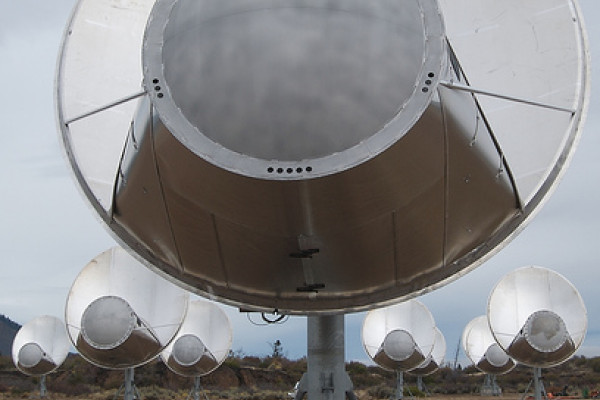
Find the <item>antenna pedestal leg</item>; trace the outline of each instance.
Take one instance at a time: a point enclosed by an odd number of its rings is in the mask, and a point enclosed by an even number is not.
[[[541,376],[541,368],[539,367],[534,367],[533,370],[534,389],[535,391],[535,400],[542,400],[542,398],[547,399],[546,395],[545,390]]]
[[[47,396],[46,379],[46,375],[42,375],[40,378],[40,398],[44,398]]]
[[[541,367],[533,367],[533,377],[528,386],[525,392],[521,398],[521,400],[525,400],[523,399],[528,395],[532,382],[534,386],[534,399],[539,400],[543,399],[547,400],[547,398],[545,390],[541,376]]]
[[[117,392],[114,398],[116,400],[117,396],[118,398],[123,389],[124,400],[132,400],[141,399],[140,394],[135,386],[134,379],[134,368],[129,368],[125,369],[124,374],[124,382],[120,389]]]
[[[195,378],[194,376],[194,384],[188,395],[187,400],[193,399],[194,400],[200,400],[200,392],[202,392],[204,396],[205,400],[208,400],[208,397],[204,391],[201,384],[201,378],[200,376],[196,376]]]
[[[344,314],[339,315],[313,316],[307,316],[307,371],[303,376],[299,384],[295,399],[299,400],[307,393],[309,400],[344,400],[347,396],[350,400],[355,400],[352,383],[345,369],[344,324]]]
[[[396,385],[395,400],[399,400],[403,399],[404,385],[403,376],[403,372],[401,371],[396,371]]]
[[[496,376],[492,374],[486,374],[485,377],[484,382],[479,393],[483,396],[498,396],[502,395],[502,390],[497,384],[496,380]]]

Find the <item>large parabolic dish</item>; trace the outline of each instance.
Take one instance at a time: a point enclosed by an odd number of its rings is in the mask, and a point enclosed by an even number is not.
[[[575,287],[563,276],[551,270],[535,266],[530,266],[518,269],[504,276],[493,289],[489,297],[487,316],[491,332],[498,343],[506,353],[519,362],[534,367],[549,367],[558,365],[573,355],[583,342],[587,329],[587,312],[581,296]]]
[[[356,311],[386,305],[442,285],[479,265],[512,238],[550,193],[569,160],[582,126],[589,90],[588,52],[577,2],[565,0],[371,0],[143,0],[133,1],[79,0],[66,31],[58,63],[56,102],[62,142],[78,183],[90,203],[118,240],[151,267],[201,295],[247,308],[293,314]]]
[[[498,344],[493,336],[488,324],[487,316],[483,315],[475,318],[468,323],[465,328],[462,335],[461,342],[466,355],[472,361],[476,368],[488,374],[497,375],[506,373],[512,370],[516,364]]]
[[[62,320],[55,317],[46,315],[37,317],[21,327],[15,336],[12,345],[12,358],[17,369],[25,374],[33,376],[43,376],[52,372],[59,368],[66,358],[70,349],[70,343],[67,334],[65,325]]]
[[[126,251],[119,247],[114,247],[102,253],[92,260],[79,274],[73,283],[68,296],[65,309],[67,331],[72,343],[86,360],[101,367],[112,369],[126,369],[141,365],[154,359],[173,339],[179,330],[186,314],[189,294],[171,282],[167,281],[143,266]]]
[[[427,376],[432,374],[438,370],[442,366],[444,359],[446,351],[446,342],[442,332],[436,327],[434,328],[435,334],[434,346],[431,353],[423,363],[416,368],[409,371],[408,372],[413,375],[420,376]]]
[[[176,336],[161,353],[161,358],[171,371],[183,376],[196,377],[207,375],[219,367],[229,355],[233,339],[231,325],[225,313],[216,305],[210,302],[197,300],[189,302],[186,316]]]
[[[362,342],[365,350],[369,357],[381,367],[389,370],[408,371],[419,367],[429,358],[433,350],[437,334],[433,316],[424,304],[417,300],[412,299],[395,305],[369,311],[364,318],[362,329]]]

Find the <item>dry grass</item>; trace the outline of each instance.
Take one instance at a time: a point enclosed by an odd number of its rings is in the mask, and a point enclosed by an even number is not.
[[[213,390],[207,390],[206,393],[209,400],[288,400],[287,393],[276,391],[263,391],[241,390],[234,392],[230,390],[221,391]],[[188,400],[189,391],[184,390],[174,391],[156,387],[144,388],[140,391],[142,400]],[[53,393],[48,393],[45,399],[52,400],[113,400],[116,394],[116,390],[102,390],[87,395],[77,396],[67,396],[63,394]],[[476,395],[435,395],[415,399],[438,400],[521,400],[521,394],[506,394],[499,397],[487,397]],[[30,399],[39,398],[39,392],[6,392],[0,394],[0,400]],[[358,400],[378,400],[368,395],[367,390],[358,390],[356,393]],[[405,396],[405,400],[411,400],[411,398]],[[122,393],[120,398],[123,398]]]

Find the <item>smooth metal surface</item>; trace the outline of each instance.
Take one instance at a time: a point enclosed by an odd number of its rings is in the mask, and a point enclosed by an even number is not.
[[[436,327],[434,328],[435,336],[434,346],[431,353],[424,362],[417,367],[409,371],[408,371],[411,375],[415,375],[421,377],[430,375],[439,369],[443,364],[446,352],[446,341],[441,331]],[[421,379],[417,380],[422,383]],[[422,391],[422,388],[418,389]]]
[[[65,150],[84,194],[117,238],[149,266],[201,295],[247,308],[293,314],[357,311],[388,304],[443,285],[480,264],[512,238],[545,200],[567,164],[580,131],[589,95],[587,48],[576,3],[568,0],[481,2],[419,0],[335,1],[256,0],[252,2],[171,0],[125,2],[121,9],[112,8],[109,0],[80,0],[64,39],[57,77],[57,111]],[[574,110],[573,114],[505,99],[491,98],[440,85],[440,80]],[[75,121],[76,117],[140,92],[140,81],[148,95]]]
[[[43,351],[38,344],[34,343],[27,343],[21,347],[18,353],[18,359],[20,364],[26,368],[30,368],[36,365],[46,357]]]
[[[125,300],[116,296],[103,296],[90,303],[83,313],[81,320],[81,331],[76,344],[77,350],[98,365],[111,366],[117,368],[127,368],[132,365],[136,365],[142,360],[154,357],[163,347],[151,328],[140,318]]]
[[[162,361],[174,372],[182,376],[195,377],[207,375],[220,366],[229,354],[233,342],[232,330],[229,320],[220,307],[208,301],[197,300],[189,302],[185,318],[175,338],[160,354]]]
[[[138,317],[125,300],[115,296],[104,296],[93,301],[85,310],[81,318],[82,335],[88,344],[99,349],[108,349],[116,347],[120,345],[130,336],[136,325]]]
[[[533,372],[534,378],[533,376],[534,384],[534,399],[537,400],[542,400],[542,398],[546,399],[546,392],[543,383],[541,375],[541,368],[539,367],[535,367],[533,368]]]
[[[188,299],[188,293],[170,282],[161,278],[143,266],[124,250],[118,247],[114,247],[97,256],[81,271],[73,283],[67,299],[65,312],[69,337],[82,356],[92,363],[105,368],[118,369],[126,369],[146,363],[156,357],[175,336],[185,316]]]
[[[565,324],[560,316],[548,310],[539,310],[530,315],[518,335],[514,338],[507,351],[522,363],[529,365],[544,365],[548,363],[554,364],[559,360],[566,360],[577,350],[572,339],[567,331]]]
[[[135,373],[134,368],[128,368],[124,370],[124,383],[123,388],[124,400],[133,400],[141,398],[136,388],[134,379]]]
[[[461,339],[462,346],[464,351],[467,356],[479,370],[488,374],[498,375],[506,373],[512,370],[517,365],[497,343],[489,327],[486,314],[472,319],[465,327]]]
[[[356,400],[353,390],[353,385],[345,369],[344,314],[336,315],[307,316],[307,371],[303,375],[298,385],[295,400],[301,400],[306,393],[308,400]]]
[[[410,333],[409,333],[404,330],[396,329],[388,333],[385,338],[378,353],[382,352],[393,361],[403,361],[408,359],[415,353],[416,345]]]
[[[436,83],[445,65],[443,23],[435,0],[322,1],[308,0],[255,0],[251,2],[226,2],[210,0],[157,0],[145,32],[143,52],[144,84],[161,119],[176,138],[194,153],[212,164],[238,174],[265,179],[303,179],[340,172],[376,156],[404,135],[424,111],[435,92]],[[278,167],[293,167],[293,173],[276,173]]]
[[[486,96],[476,96],[510,165],[523,203],[534,207],[543,202],[568,164],[587,110],[590,78],[589,59],[582,14],[576,1],[552,0],[531,0],[526,4],[518,0],[486,0],[474,2],[470,0],[440,0],[448,39],[457,56],[469,85],[482,90],[550,104],[577,111],[573,116],[567,113]]]
[[[518,269],[504,276],[493,289],[489,297],[487,317],[491,331],[499,345],[512,357],[519,362],[534,367],[547,367],[557,365],[569,358],[582,343],[587,329],[587,316],[585,306],[576,288],[566,279],[558,273],[542,267],[531,266]]]
[[[26,375],[37,376],[43,376],[54,371],[63,363],[67,356],[70,348],[70,344],[67,335],[64,323],[58,318],[51,316],[39,316],[23,325],[16,334],[12,344],[12,356],[13,362],[17,369]]]
[[[420,302],[416,300],[408,300],[408,301],[384,308],[372,310],[367,313],[363,322],[362,331],[362,342],[368,356],[383,368],[390,370],[408,371],[421,365],[432,353],[436,337],[435,322],[429,310]]]

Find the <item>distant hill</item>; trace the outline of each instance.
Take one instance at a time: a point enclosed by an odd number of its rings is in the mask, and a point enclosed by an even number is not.
[[[21,326],[7,317],[0,314],[0,355],[7,356],[11,356],[12,347],[13,341],[17,333]]]

